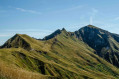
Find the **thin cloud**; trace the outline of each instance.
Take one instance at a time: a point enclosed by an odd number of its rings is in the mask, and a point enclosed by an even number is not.
[[[4,31],[3,29],[1,33],[0,31],[0,37],[10,37],[16,34],[16,33],[21,34],[26,34],[32,37],[38,38],[42,38],[53,32],[52,30],[45,30],[41,29],[43,30],[35,29],[5,29]]]
[[[93,15],[94,15],[99,12],[97,9],[93,8],[92,9]]]
[[[79,23],[78,25],[70,25],[66,27],[68,30],[72,30],[77,31],[75,30],[79,29],[84,26],[88,25],[88,22],[81,22],[83,23]]]
[[[41,12],[38,12],[33,10],[29,10],[21,8],[16,8],[16,10],[18,10],[22,12],[32,13],[35,14],[41,14]]]
[[[80,9],[84,7],[85,6],[80,5],[78,6],[77,6],[70,8],[64,10],[68,11],[78,9]]]
[[[8,37],[12,35],[6,34],[0,34],[0,37]]]
[[[90,18],[90,24],[93,24],[93,20],[98,12],[100,11],[96,10],[98,9],[92,8],[92,10]]]
[[[80,6],[76,6],[64,9],[55,11],[52,12],[55,13],[66,12],[76,10],[81,9],[85,6],[82,5],[78,5]]]
[[[90,23],[92,26],[93,22],[93,17],[91,15],[90,19]]]
[[[54,32],[51,30],[45,30],[41,29],[43,30],[35,29],[7,29],[2,31],[11,32]]]
[[[114,18],[114,20],[119,20],[119,17],[115,17],[117,18]]]

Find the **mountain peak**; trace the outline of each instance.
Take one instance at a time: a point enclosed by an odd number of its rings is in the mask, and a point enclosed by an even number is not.
[[[18,34],[18,33],[13,36],[14,37],[21,36],[21,34]]]
[[[20,36],[22,34],[17,34],[19,33],[15,34],[15,35]]]
[[[23,34],[18,34],[18,33],[13,36],[27,36],[29,35]]]
[[[66,31],[66,29],[64,28],[62,28],[62,31]]]
[[[53,33],[49,35],[42,39],[44,40],[48,40],[62,33],[63,32],[67,33],[65,32],[67,32],[65,28],[62,28],[62,30],[59,29],[54,32]]]
[[[94,28],[99,29],[99,28],[93,25],[90,25],[90,24],[82,28],[88,28],[86,27],[90,28]]]
[[[89,25],[86,26],[90,27],[96,27],[96,26],[89,24]]]
[[[6,43],[1,46],[1,48],[20,48],[18,47],[24,48],[29,50],[30,48],[30,44],[21,36],[26,34],[16,34],[11,38],[6,42]]]
[[[24,38],[21,36],[26,36],[24,35],[28,36],[25,34],[17,34],[19,33],[16,34],[12,37],[16,38],[14,37]]]
[[[43,40],[47,40],[52,38],[61,33],[61,30],[59,29],[57,30],[51,34],[43,38]]]

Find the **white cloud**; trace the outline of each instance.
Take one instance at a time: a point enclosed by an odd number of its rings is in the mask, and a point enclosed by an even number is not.
[[[41,14],[41,12],[39,12],[32,10],[28,10],[21,8],[16,8],[16,10],[18,10],[22,12],[26,12],[36,14]]]

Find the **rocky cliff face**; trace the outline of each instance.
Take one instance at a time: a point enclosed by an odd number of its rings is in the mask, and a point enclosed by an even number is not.
[[[119,35],[115,34],[109,32],[99,28],[92,25],[87,25],[89,26],[86,26],[82,28],[75,32],[75,33],[80,39],[81,40],[86,43],[92,48],[96,50],[96,51],[95,53],[101,57],[102,57],[108,61],[109,62],[113,64],[118,67],[119,67]]]
[[[94,49],[98,52],[100,52],[100,51],[103,47],[107,47],[109,45],[108,40],[109,36],[110,38],[110,33],[101,29],[98,28],[91,25],[89,25],[87,26],[82,28],[78,31],[83,41],[88,44],[88,45]]]

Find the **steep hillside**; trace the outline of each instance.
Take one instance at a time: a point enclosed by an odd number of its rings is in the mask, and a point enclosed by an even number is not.
[[[30,44],[23,38],[22,37],[20,34],[17,34],[10,39],[2,46],[0,47],[3,48],[16,48],[20,47],[25,49],[30,50],[31,48]]]
[[[48,40],[53,38],[58,35],[62,33],[62,31],[67,31],[63,28],[62,30],[59,29],[54,32],[51,34],[43,38],[43,40]]]
[[[115,34],[109,32],[94,26],[90,25],[86,26],[82,28],[75,32],[76,36],[81,38],[78,39],[80,39],[84,42],[88,44],[91,48],[95,49],[96,51],[95,53],[101,57],[105,59],[112,64],[118,67],[119,67],[119,35]]]
[[[25,34],[17,34],[15,35],[7,41],[5,41],[7,42],[0,47],[3,48],[22,48],[29,51],[37,51],[41,50],[43,43],[42,41],[39,41],[33,38],[32,38],[29,36]]]
[[[55,79],[55,78],[50,76],[44,75],[34,72],[29,71],[16,67],[13,65],[5,64],[4,62],[0,61],[0,79]]]

